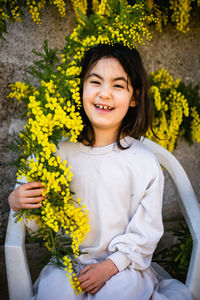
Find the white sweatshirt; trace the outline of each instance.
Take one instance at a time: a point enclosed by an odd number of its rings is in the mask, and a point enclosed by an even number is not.
[[[153,153],[149,150],[142,143],[132,137],[127,137],[120,141],[123,146],[131,145],[129,149],[121,150],[117,147],[116,143],[101,147],[91,147],[85,146],[81,143],[71,143],[67,141],[60,143],[57,153],[61,158],[62,161],[67,160],[74,175],[71,184],[71,190],[75,193],[74,198],[82,198],[82,203],[86,205],[89,215],[90,230],[81,246],[81,250],[88,253],[80,255],[80,263],[85,264],[103,260],[109,258],[115,263],[120,272],[129,266],[139,270],[146,270],[150,265],[152,256],[158,242],[163,234],[162,213],[162,204],[164,177],[160,165]]]

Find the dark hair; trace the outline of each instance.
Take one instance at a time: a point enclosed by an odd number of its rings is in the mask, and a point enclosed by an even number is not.
[[[134,95],[136,102],[136,107],[129,107],[128,111],[123,120],[119,129],[116,141],[117,144],[120,149],[126,149],[121,146],[120,141],[121,136],[125,136],[128,135],[137,139],[145,135],[148,129],[152,128],[153,110],[151,101],[149,95],[149,84],[147,75],[140,56],[136,49],[131,49],[123,45],[119,44],[110,45],[106,44],[100,44],[95,46],[87,51],[81,63],[82,71],[80,75],[81,83],[81,98],[82,98],[84,78],[89,70],[102,58],[107,58],[112,57],[117,59],[120,63],[129,77],[134,91]],[[86,140],[89,146],[93,146],[95,142],[95,137],[93,128],[82,106],[80,110],[84,125],[83,130],[79,136],[78,141]]]

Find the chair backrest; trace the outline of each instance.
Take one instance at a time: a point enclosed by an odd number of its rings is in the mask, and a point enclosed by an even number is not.
[[[33,295],[32,282],[29,267],[27,261],[25,247],[25,237],[26,229],[23,221],[16,223],[13,216],[14,212],[11,208],[10,212],[7,229],[5,244],[5,253],[6,267],[7,277],[9,296],[9,300],[25,300],[30,299]]]
[[[156,143],[149,140],[150,139],[144,138],[143,142],[156,156],[160,163],[165,169],[170,176],[174,184],[179,196],[178,198],[181,210],[190,231],[191,235],[193,239],[193,246],[191,258],[186,280],[186,284],[192,293],[195,300],[196,299],[200,299],[200,205],[195,195],[191,184],[185,171],[174,155]]]

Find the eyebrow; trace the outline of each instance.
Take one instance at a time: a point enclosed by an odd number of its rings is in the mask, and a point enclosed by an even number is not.
[[[104,79],[99,75],[95,73],[91,73],[87,75],[89,76],[86,77],[86,79],[90,77],[95,76],[102,80]],[[121,80],[128,84],[128,80],[126,79],[122,76],[123,77],[117,77],[112,80],[114,81]]]

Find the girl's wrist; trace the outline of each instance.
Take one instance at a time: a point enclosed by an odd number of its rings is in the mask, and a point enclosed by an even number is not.
[[[15,196],[14,197],[14,192],[16,191],[12,191],[9,196],[8,198],[8,202],[11,209],[15,212],[19,211],[18,210],[13,204]]]
[[[110,277],[114,275],[119,272],[118,268],[117,267],[112,260],[108,259],[106,259],[106,262],[105,260],[108,270],[109,274],[111,274],[111,276]]]

